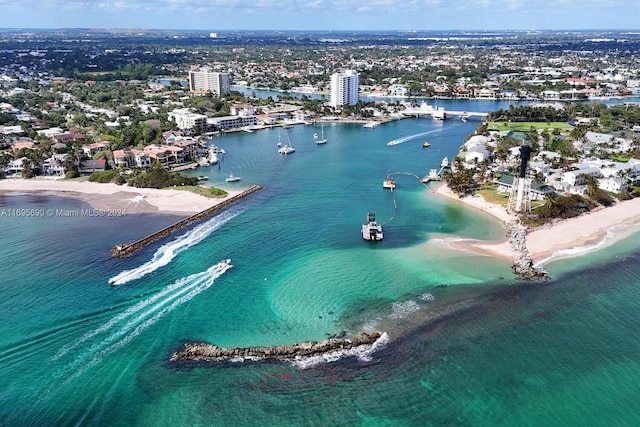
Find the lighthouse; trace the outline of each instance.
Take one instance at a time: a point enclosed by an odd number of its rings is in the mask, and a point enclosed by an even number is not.
[[[531,179],[527,177],[527,168],[531,155],[532,150],[530,140],[526,136],[520,149],[520,162],[518,174],[514,179],[511,194],[509,198],[508,211],[521,212],[530,210],[530,204],[531,198],[530,191]]]

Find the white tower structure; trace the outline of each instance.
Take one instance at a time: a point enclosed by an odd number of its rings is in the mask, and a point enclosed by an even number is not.
[[[193,70],[189,71],[189,89],[193,92],[211,92],[219,96],[225,95],[230,92],[229,73],[212,72],[209,68],[202,68],[199,70]]]
[[[347,70],[342,72],[334,73],[331,78],[331,90],[330,105],[334,107],[345,105],[353,105],[357,104],[359,97],[359,76],[357,71],[353,70]]]

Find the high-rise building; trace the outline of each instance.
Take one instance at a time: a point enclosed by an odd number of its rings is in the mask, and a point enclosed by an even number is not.
[[[191,92],[211,92],[219,96],[225,95],[230,92],[229,74],[227,73],[213,72],[207,68],[202,68],[199,70],[193,70],[189,71],[189,87]]]
[[[359,76],[357,71],[353,70],[347,70],[342,72],[334,73],[331,78],[331,90],[330,105],[335,107],[342,105],[353,105],[357,104],[359,97]]]

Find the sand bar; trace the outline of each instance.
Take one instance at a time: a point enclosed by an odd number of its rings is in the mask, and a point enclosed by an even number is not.
[[[180,215],[189,215],[199,212],[216,205],[242,192],[242,190],[227,190],[227,196],[220,198],[210,198],[188,191],[169,189],[153,189],[129,187],[125,185],[94,183],[86,181],[73,181],[57,179],[35,179],[10,179],[0,180],[0,193],[11,194],[27,193],[48,194],[79,199],[88,203],[95,209],[107,210],[112,209],[124,210],[127,214],[140,213],[160,213]]]
[[[527,234],[526,240],[530,258],[535,262],[542,262],[559,251],[564,251],[593,245],[602,241],[610,229],[616,226],[640,224],[640,198],[616,203],[613,207],[599,208],[593,211],[574,218],[563,220],[531,230]],[[456,195],[445,185],[441,184],[433,193],[480,210],[494,216],[506,225],[516,220],[516,217],[507,213],[504,207],[486,201],[479,195],[460,198]],[[495,242],[485,242],[471,239],[461,241],[447,242],[453,247],[478,253],[506,258],[511,258],[515,255],[505,237],[505,241]]]

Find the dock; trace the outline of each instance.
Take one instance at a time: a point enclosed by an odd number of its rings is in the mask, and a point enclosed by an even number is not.
[[[134,242],[114,246],[111,251],[113,256],[121,258],[130,256],[137,251],[153,242],[171,234],[193,223],[201,220],[210,216],[216,212],[227,207],[240,200],[264,188],[258,185],[253,185],[246,190],[216,205],[188,217],[158,231]]]

